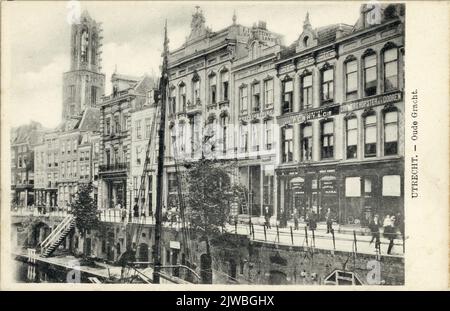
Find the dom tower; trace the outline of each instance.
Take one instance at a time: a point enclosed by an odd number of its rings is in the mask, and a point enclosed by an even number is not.
[[[71,35],[71,67],[69,72],[64,73],[63,78],[63,108],[62,113],[63,121],[78,116],[87,107],[94,107],[104,93],[104,87],[105,75],[100,73],[101,67],[101,30],[101,25],[91,18],[86,10],[81,15],[79,21],[72,24]]]

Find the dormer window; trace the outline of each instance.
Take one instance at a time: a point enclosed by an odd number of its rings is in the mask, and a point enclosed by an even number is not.
[[[309,36],[305,36],[303,39],[303,43],[304,47],[307,47],[309,45],[310,41],[310,40]]]

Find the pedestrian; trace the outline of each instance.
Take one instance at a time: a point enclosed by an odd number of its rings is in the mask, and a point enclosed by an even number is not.
[[[298,213],[297,209],[294,209],[292,216],[293,216],[294,222],[294,230],[298,230],[299,228],[299,220]]]
[[[333,215],[331,209],[332,208],[328,208],[325,216],[327,227],[327,233],[332,233],[333,231],[332,224],[333,226]]]
[[[388,251],[387,249],[387,254],[391,254],[392,249],[394,245],[395,233],[396,233],[395,222],[395,216],[386,215],[386,216],[383,222],[383,229],[384,227],[383,235],[385,238],[389,240]]]
[[[124,207],[121,212],[121,216],[122,222],[125,222],[127,214],[127,211]]]
[[[137,201],[136,201],[133,207],[133,216],[134,218],[138,218],[139,216],[139,207],[137,203]]]
[[[375,249],[379,249],[380,247],[380,226],[379,217],[378,215],[374,215],[373,219],[371,220],[369,224],[369,228],[371,232],[372,237],[370,243],[369,241],[369,245],[371,245],[375,239]]]
[[[271,215],[270,214],[270,210],[269,206],[266,205],[264,208],[264,215],[265,221],[265,225],[267,229],[271,229],[270,220]]]
[[[311,231],[312,231],[316,230],[317,226],[317,220],[316,215],[314,211],[311,211],[311,212],[309,216],[309,226]]]

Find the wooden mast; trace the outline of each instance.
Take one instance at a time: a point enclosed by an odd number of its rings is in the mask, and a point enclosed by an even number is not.
[[[155,216],[155,256],[154,260],[153,283],[158,284],[160,283],[161,260],[161,244],[162,222],[163,185],[164,148],[165,134],[165,118],[168,77],[168,49],[167,26],[167,21],[166,19],[164,31],[164,39],[163,62],[161,70],[161,75],[159,88],[161,109],[160,107],[160,124],[158,133],[159,135],[159,144],[157,170],[156,207]]]

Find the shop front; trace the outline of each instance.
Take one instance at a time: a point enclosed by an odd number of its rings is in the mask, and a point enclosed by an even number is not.
[[[336,170],[332,165],[328,167],[304,167],[282,168],[277,171],[278,181],[278,211],[280,225],[286,225],[288,221],[293,221],[295,216],[301,221],[305,221],[308,213],[314,213],[318,221],[324,221],[327,210],[330,209],[334,215],[338,215],[339,211],[338,189],[337,185]]]
[[[340,207],[341,205],[340,223],[345,224],[367,226],[372,218],[377,214],[381,220],[387,215],[393,215],[403,217],[404,213],[404,195],[403,186],[404,182],[403,165],[401,161],[396,159],[385,161],[379,161],[371,163],[345,164],[339,165],[338,170],[339,179],[342,180],[341,186]]]

